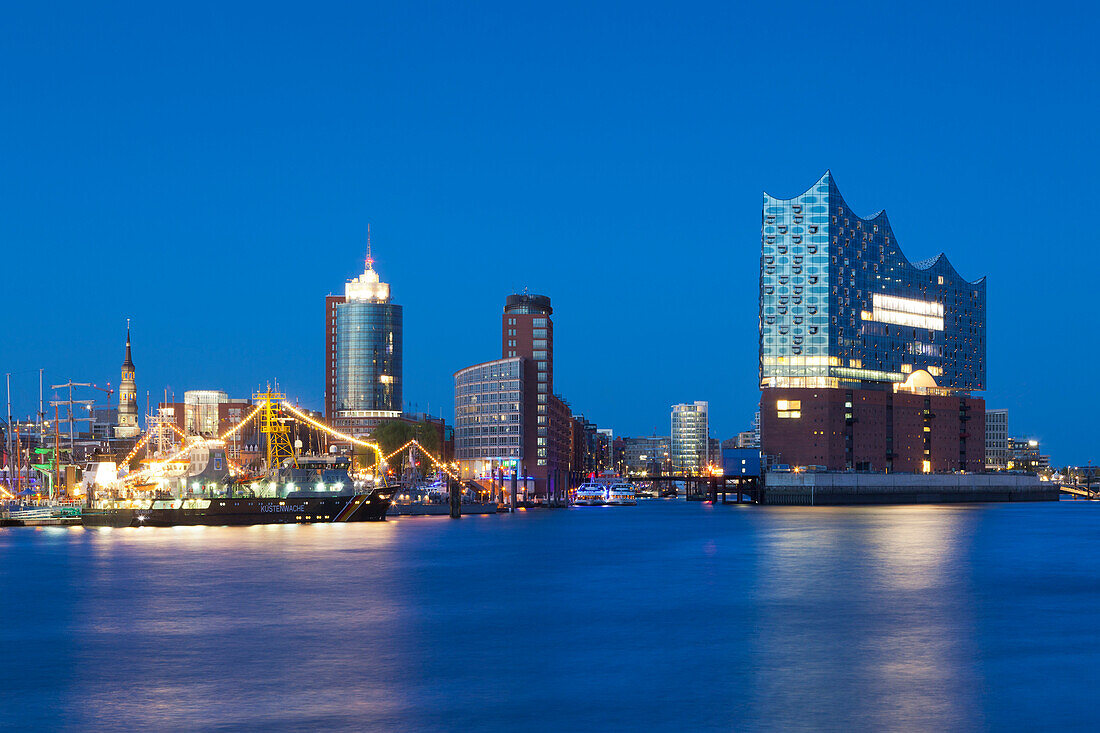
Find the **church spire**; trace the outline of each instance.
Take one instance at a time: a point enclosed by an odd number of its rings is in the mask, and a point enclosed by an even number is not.
[[[140,432],[137,409],[136,394],[135,369],[132,359],[131,350],[130,319],[127,319],[127,331],[125,353],[125,357],[121,370],[121,377],[118,394],[118,424],[114,431],[117,438],[132,438],[137,436]]]
[[[132,371],[134,368],[131,355],[130,319],[128,317],[127,322],[127,332],[125,350],[125,357],[123,367],[127,367]]]

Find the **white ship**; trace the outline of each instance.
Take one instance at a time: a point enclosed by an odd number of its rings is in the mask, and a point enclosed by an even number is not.
[[[628,483],[614,483],[607,488],[605,504],[610,505],[629,506],[637,504],[635,487]]]
[[[586,483],[577,488],[574,498],[574,505],[581,506],[599,506],[605,504],[607,497],[606,488],[602,485],[594,483]]]

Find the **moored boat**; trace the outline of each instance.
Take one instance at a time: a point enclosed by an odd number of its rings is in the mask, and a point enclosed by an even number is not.
[[[210,448],[211,454],[196,462],[194,456],[187,477],[163,482],[149,497],[96,499],[81,515],[85,526],[135,527],[140,526],[298,524],[324,522],[380,521],[384,520],[395,493],[392,487],[357,484],[349,475],[350,460],[344,457],[326,456],[289,458],[273,476],[241,481],[227,474],[211,474],[211,466],[225,466],[224,455],[217,455],[221,448]]]
[[[85,526],[139,527],[144,526],[233,526],[267,524],[297,524],[323,522],[379,521],[384,519],[392,499],[392,489],[377,489],[341,495],[326,496],[298,493],[281,498],[214,497],[204,498],[106,501],[80,514]]]
[[[637,504],[635,489],[633,485],[626,483],[614,483],[608,487],[607,492],[606,505],[628,506]]]
[[[575,493],[573,504],[579,506],[602,506],[606,501],[606,489],[604,485],[593,483],[585,483],[578,487]]]

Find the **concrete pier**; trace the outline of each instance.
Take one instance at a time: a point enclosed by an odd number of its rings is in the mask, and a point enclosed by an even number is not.
[[[813,473],[771,472],[766,473],[762,504],[774,505],[828,506],[833,505],[992,502],[1058,501],[1059,489],[1057,484],[1041,481],[1035,475],[995,474],[924,474],[829,472]]]

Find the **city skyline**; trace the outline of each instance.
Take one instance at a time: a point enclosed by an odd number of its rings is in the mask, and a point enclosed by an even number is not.
[[[3,195],[12,280],[8,302],[23,306],[3,342],[17,416],[35,409],[39,367],[55,385],[71,378],[116,384],[124,320],[130,316],[139,363],[137,403],[142,412],[144,392],[212,388],[241,396],[273,378],[314,410],[323,406],[323,296],[358,271],[368,220],[374,227],[375,251],[405,305],[405,399],[452,418],[452,372],[494,351],[495,332],[446,327],[442,313],[461,323],[491,323],[505,294],[529,289],[553,297],[559,331],[556,383],[580,412],[622,436],[660,432],[671,403],[710,401],[713,437],[726,438],[748,428],[756,404],[755,311],[760,191],[791,197],[830,166],[842,178],[854,212],[866,217],[885,203],[914,260],[948,251],[960,272],[989,275],[989,408],[1009,408],[1021,433],[1039,438],[1060,465],[1094,458],[1085,419],[1061,414],[1070,401],[1086,416],[1099,408],[1097,396],[1048,377],[1061,362],[1056,345],[1074,343],[1076,324],[1061,313],[1088,311],[1087,275],[1097,257],[1070,222],[1053,218],[1065,190],[1091,190],[1092,147],[1079,129],[1063,130],[1042,111],[1047,94],[1072,107],[1066,118],[1089,118],[1095,104],[1061,68],[1085,68],[1076,44],[1053,43],[1058,23],[1041,13],[1027,19],[1034,43],[998,54],[1004,19],[983,20],[971,47],[994,53],[957,49],[931,9],[910,11],[904,33],[892,26],[857,50],[829,49],[829,62],[840,80],[876,89],[875,119],[859,120],[822,92],[727,71],[767,59],[771,78],[795,78],[815,47],[808,29],[796,26],[781,60],[743,29],[768,20],[762,11],[713,9],[710,27],[646,23],[603,38],[611,20],[598,10],[578,10],[588,25],[547,18],[546,32],[521,22],[529,51],[444,10],[422,31],[376,32],[346,58],[327,57],[315,26],[301,29],[314,60],[298,73],[254,67],[223,42],[186,74],[171,48],[156,49],[128,38],[125,17],[104,13],[85,35],[25,8],[16,25],[64,50],[51,60],[25,45],[10,57],[9,97],[35,102],[3,122],[10,171]],[[604,68],[590,81],[583,61],[550,62],[551,33],[588,54],[600,43],[644,61],[635,69]],[[271,289],[280,327],[276,337],[247,328],[260,284]],[[637,54],[658,32],[698,41],[684,58],[672,59]],[[855,11],[804,8],[803,18],[824,30],[869,26]],[[637,297],[643,309],[632,319],[592,318],[591,305],[616,294]],[[244,21],[230,12],[216,20],[186,19],[179,32],[194,40]],[[422,62],[360,81],[356,69],[380,59],[405,59],[408,42]],[[503,53],[522,62],[479,88],[476,70]],[[265,62],[276,58],[280,28],[269,37],[245,39],[246,49]],[[153,98],[129,117],[113,106],[153,80]],[[586,370],[591,358],[624,353],[629,369]],[[118,51],[84,62],[90,38],[107,38]],[[311,74],[338,60],[343,70],[314,91]],[[899,48],[880,69],[863,68],[864,54]],[[461,81],[449,92],[438,80],[447,59]],[[231,101],[241,83],[254,91],[248,112]],[[907,35],[922,36],[922,52],[903,62]],[[285,106],[286,97],[317,103],[308,117]],[[804,110],[816,105],[821,127],[807,133]],[[538,92],[517,83],[525,74],[549,87]],[[452,28],[469,31],[456,58]],[[666,334],[685,350],[652,348]],[[368,12],[348,32],[373,27]],[[1079,216],[1087,220],[1095,204],[1086,196]],[[1043,138],[1024,150],[1017,143],[1023,135]],[[768,109],[767,120],[750,121],[755,109]]]

